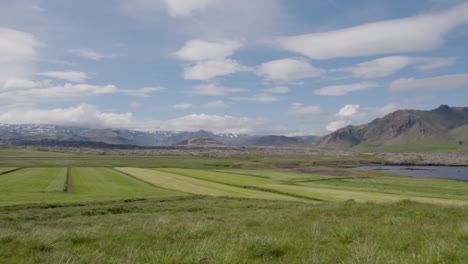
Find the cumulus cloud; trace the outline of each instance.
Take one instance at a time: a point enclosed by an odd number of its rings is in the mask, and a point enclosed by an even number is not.
[[[164,0],[165,5],[166,4],[169,14],[174,17],[184,17],[189,16],[194,12],[201,12],[203,11],[213,3],[217,1],[218,0]]]
[[[223,40],[215,42],[205,41],[197,39],[193,39],[186,42],[184,47],[179,50],[175,53],[176,57],[183,60],[194,61],[210,60],[221,59],[226,58],[231,56],[239,49],[244,45],[241,41],[231,40]]]
[[[0,87],[4,86],[6,80],[10,78],[28,79],[33,70],[33,62],[39,58],[38,50],[43,44],[35,38],[35,36],[26,32],[19,31],[8,28],[0,27]]]
[[[213,60],[202,61],[192,64],[186,65],[184,68],[183,78],[189,80],[199,80],[206,81],[219,76],[223,76],[232,74],[238,72],[244,71],[248,71],[250,68],[240,65],[237,61],[229,59],[217,59]]]
[[[338,121],[333,121],[329,123],[326,127],[326,131],[327,130],[331,132],[335,131],[339,129],[347,126],[352,124],[352,121],[350,120],[336,120]]]
[[[279,46],[286,50],[298,53],[314,59],[320,59],[343,58],[405,52],[411,52],[431,50],[441,46],[444,42],[444,36],[457,26],[468,22],[468,2],[457,6],[444,12],[419,15],[411,17],[365,24],[357,26],[333,31],[300,35],[296,36],[279,38],[278,42]]]
[[[323,70],[314,67],[303,58],[290,58],[286,59],[281,59],[268,62],[262,64],[258,66],[256,73],[261,76],[263,76],[267,79],[273,81],[283,83],[307,78],[316,77],[320,76],[323,72]]]
[[[0,123],[17,124],[25,124],[29,123],[42,124],[52,124],[70,126],[101,128],[113,128],[132,129],[144,131],[197,131],[201,129],[212,131],[216,133],[253,133],[265,129],[274,123],[270,120],[262,118],[254,118],[240,117],[225,115],[224,116],[200,114],[194,114],[170,120],[153,120],[143,121],[135,120],[131,112],[121,113],[110,113],[100,111],[96,106],[88,104],[81,104],[74,107],[50,109],[40,109],[32,107],[24,107],[4,110],[0,112]]]
[[[180,104],[176,104],[172,105],[172,108],[177,109],[189,109],[194,107],[196,106],[190,103],[178,103]]]
[[[359,105],[351,105],[349,104],[340,109],[338,113],[328,123],[325,128],[329,131],[335,131],[341,128],[345,127],[349,125],[359,125],[364,122],[368,122],[376,118],[382,117],[397,110],[405,108],[415,108],[411,106],[405,106],[398,104],[390,103],[380,107],[369,107],[363,108]]]
[[[360,105],[353,105],[349,104],[347,105],[346,105],[342,108],[340,110],[338,114],[340,116],[351,116],[357,113],[360,107]]]
[[[254,96],[250,97],[237,97],[231,98],[232,100],[243,101],[253,101],[267,103],[280,101],[280,98],[273,96],[269,94],[262,93],[260,94],[255,94]]]
[[[34,81],[17,78],[8,78],[5,83],[3,87],[5,89],[28,89],[40,87],[44,86],[50,83],[48,80],[42,81]]]
[[[327,86],[314,91],[314,94],[322,96],[341,96],[347,94],[351,92],[366,90],[370,88],[378,87],[379,85],[378,83],[372,82],[362,82],[360,83],[344,85]]]
[[[301,103],[295,103],[291,104],[290,109],[289,107],[288,113],[290,116],[299,117],[315,115],[323,115],[329,113],[321,108],[322,107],[316,106],[307,106]]]
[[[73,126],[80,126],[106,128],[111,127],[120,128],[132,126],[132,113],[126,113],[121,114],[113,113],[104,113],[99,111],[95,106],[88,104],[81,104],[75,107],[65,108],[59,108],[50,110],[36,109],[16,109],[0,113],[0,123],[21,124],[26,124],[30,123],[39,124],[51,124]]]
[[[102,60],[104,58],[108,56],[91,49],[81,48],[83,49],[73,49],[69,52],[77,56],[82,57],[93,60],[98,61]]]
[[[425,70],[432,69],[449,66],[454,64],[457,58],[429,58],[421,57],[399,56],[390,56],[376,59],[358,64],[354,67],[352,67],[341,69],[341,71],[348,71],[352,73],[355,77],[362,78],[367,78],[369,79],[389,76],[406,67],[413,64],[421,64],[417,68],[421,70]]]
[[[406,79],[400,79],[392,82],[389,87],[387,91],[394,92],[402,92],[423,91],[446,90],[468,87],[468,73],[466,74],[461,74],[447,75],[435,77],[419,79],[410,78]]]
[[[262,90],[263,92],[270,93],[287,93],[289,92],[289,88],[286,86],[279,86],[275,87],[267,89]]]
[[[216,83],[211,83],[209,84],[198,85],[193,88],[192,92],[194,94],[201,95],[218,96],[222,96],[226,94],[227,93],[233,93],[244,92],[248,91],[248,89],[238,88],[227,88],[220,85]]]
[[[62,86],[56,86],[48,88],[44,88],[24,89],[11,91],[0,93],[0,99],[5,99],[9,100],[13,99],[34,98],[63,98],[76,97],[95,96],[99,95],[116,93],[118,90],[116,86],[112,85],[99,86],[83,84],[77,85],[67,83]]]
[[[184,79],[193,80],[201,80],[206,81],[218,76],[223,76],[232,74],[237,72],[250,70],[249,68],[241,65],[235,60],[226,58],[236,53],[234,52],[243,46],[242,42],[231,40],[225,40],[214,42],[199,40],[193,40],[187,41],[184,47],[176,52],[175,53],[176,57],[182,60],[190,61],[192,62],[184,66],[184,71],[183,75]]]
[[[165,89],[166,88],[158,87],[145,87],[143,88],[130,90],[130,89],[119,90],[123,93],[132,96],[143,97],[147,97],[151,95],[152,93],[164,91]]]
[[[60,72],[54,71],[56,72],[50,71],[52,72],[38,73],[37,75],[59,79],[65,80],[73,82],[85,82],[88,78],[87,74],[83,72],[69,71]]]

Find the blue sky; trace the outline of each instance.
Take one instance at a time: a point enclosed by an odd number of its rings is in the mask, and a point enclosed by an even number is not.
[[[192,131],[203,129],[221,133],[305,135],[322,135],[347,125],[359,125],[399,109],[432,109],[442,104],[453,106],[468,106],[468,1],[448,0],[381,1],[377,0],[346,1],[342,0],[315,1],[299,0],[112,0],[95,1],[31,0],[2,0],[0,4],[0,123],[39,123],[104,128],[124,128],[151,131],[159,130]]]

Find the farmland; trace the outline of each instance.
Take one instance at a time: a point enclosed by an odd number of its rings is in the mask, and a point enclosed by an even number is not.
[[[410,178],[380,171],[356,170],[308,165],[304,167],[286,168],[272,167],[269,157],[246,156],[225,158],[190,156],[122,156],[118,157],[23,150],[1,150],[0,155],[0,216],[0,263],[465,263],[468,259],[468,182],[423,178]],[[256,163],[255,169],[242,165]],[[337,157],[321,158],[333,160]]]

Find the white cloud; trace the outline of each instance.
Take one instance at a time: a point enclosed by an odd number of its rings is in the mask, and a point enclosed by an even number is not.
[[[279,38],[278,44],[286,50],[299,53],[314,59],[329,59],[333,58],[365,56],[394,53],[422,51],[431,50],[441,46],[444,42],[445,35],[458,25],[463,24],[468,22],[468,2],[448,10],[444,12],[431,14],[419,15],[407,18],[377,22],[357,26],[333,31],[300,35],[296,36]]]
[[[457,58],[453,57],[449,57],[445,58],[421,58],[420,61],[425,63],[417,67],[418,69],[423,70],[429,70],[444,67],[450,66],[456,63]]]
[[[74,107],[51,109],[39,109],[32,107],[17,107],[0,111],[0,123],[17,124],[52,124],[70,126],[101,128],[113,128],[132,129],[144,131],[197,131],[201,129],[212,131],[216,133],[251,133],[265,129],[273,123],[270,119],[258,118],[237,117],[227,115],[223,116],[200,114],[194,114],[171,120],[156,120],[142,121],[134,120],[132,112],[122,113],[108,113],[100,111],[96,106],[88,104],[81,104]]]
[[[251,97],[237,97],[231,98],[232,100],[243,101],[251,101],[262,102],[267,103],[280,101],[280,98],[273,96],[269,94],[261,93],[263,94],[257,94]]]
[[[262,118],[256,118],[236,117],[227,115],[223,116],[200,114],[194,114],[172,120],[162,121],[159,130],[186,131],[197,131],[201,129],[208,130],[217,133],[251,133],[263,129],[272,124],[272,121]]]
[[[304,59],[302,58],[289,58],[287,59],[281,59],[268,62],[262,64],[258,66],[257,73],[258,75],[263,76],[267,79],[272,81],[284,83],[307,78],[316,77],[320,76],[322,74],[323,70],[315,68]]]
[[[8,78],[5,83],[3,87],[5,89],[28,89],[40,87],[44,86],[50,83],[49,81],[34,81],[16,78]]]
[[[166,4],[169,14],[174,17],[182,16],[183,17],[189,16],[194,12],[201,12],[203,11],[209,6],[217,0],[164,0],[165,5]]]
[[[197,63],[185,66],[183,75],[184,79],[191,80],[199,80],[206,81],[211,79],[215,77],[229,75],[237,72],[244,71],[248,71],[250,68],[240,65],[237,61],[229,59],[218,59],[216,60],[212,60],[197,62]]]
[[[82,48],[84,49],[73,49],[69,52],[77,56],[87,58],[92,60],[99,61],[104,58],[108,56],[91,49],[86,49]]]
[[[145,97],[151,96],[149,95],[156,92],[160,92],[165,90],[165,88],[159,87],[143,87],[145,88],[135,89],[132,90],[128,89],[121,90],[119,91],[130,96]]]
[[[37,124],[50,124],[76,126],[97,127],[102,128],[113,127],[117,128],[130,127],[132,124],[132,113],[127,113],[121,114],[100,112],[95,106],[87,104],[81,104],[75,107],[52,109],[53,110],[33,109],[22,109],[20,108],[0,113],[0,123],[23,124],[28,124],[32,123]]]
[[[345,68],[338,71],[348,71],[352,73],[355,77],[362,78],[376,78],[389,76],[406,67],[413,64],[422,64],[416,68],[423,70],[432,69],[449,66],[454,64],[457,58],[438,58],[401,56],[390,56],[376,59],[358,64],[355,67]]]
[[[196,106],[190,103],[179,103],[181,104],[176,104],[172,105],[172,108],[177,109],[189,109],[194,107]]]
[[[29,78],[33,70],[33,62],[40,57],[37,49],[44,45],[31,34],[24,32],[2,27],[0,27],[0,87],[3,87],[6,80],[10,78],[26,79]]]
[[[216,109],[229,108],[229,106],[225,104],[225,102],[221,100],[217,100],[219,101],[214,101],[206,103],[207,104],[202,105],[202,108],[212,109]]]
[[[192,92],[194,94],[202,95],[217,96],[221,96],[226,94],[227,93],[231,93],[244,92],[248,91],[248,89],[238,88],[228,88],[218,85],[220,84],[214,83],[209,83],[211,84],[207,84],[199,85],[195,86]]]
[[[326,131],[327,130],[332,132],[344,127],[351,125],[352,121],[350,120],[339,120],[337,121],[333,121],[329,123],[326,127]]]
[[[7,28],[0,27],[0,63],[14,63],[18,61],[30,61],[36,58],[38,54],[37,53],[36,49],[42,45],[34,36],[28,33]]]
[[[263,92],[270,93],[287,93],[289,92],[289,88],[285,86],[279,86],[275,87],[267,89],[262,90]]]
[[[399,70],[413,63],[411,57],[403,56],[393,56],[389,57],[385,57],[365,62],[359,64],[355,67],[351,68],[346,68],[351,72],[357,77],[364,78],[375,78],[388,76],[393,74]]]
[[[314,94],[322,96],[341,96],[351,92],[358,91],[366,90],[370,88],[378,87],[379,85],[378,83],[372,82],[362,82],[355,84],[343,85],[327,86],[314,91]]]
[[[317,106],[307,106],[301,103],[292,103],[288,111],[289,116],[299,117],[315,115],[322,115],[327,114],[327,111],[323,110],[321,107]]]
[[[243,46],[242,41],[226,40],[215,42],[196,40],[187,41],[184,47],[176,52],[175,55],[180,59],[188,61],[192,61],[192,63],[185,65],[183,75],[184,79],[193,80],[199,80],[206,81],[219,76],[229,75],[237,72],[250,70],[249,68],[241,65],[235,60],[226,58],[233,55],[235,51]]]
[[[468,74],[456,74],[452,75],[447,75],[435,77],[420,79],[408,78],[410,79],[400,79],[392,82],[389,87],[387,91],[396,92],[423,91],[440,90],[447,90],[468,87]]]
[[[67,83],[62,86],[57,86],[46,88],[25,89],[0,93],[0,99],[6,99],[10,100],[14,99],[35,98],[62,98],[66,99],[70,97],[76,97],[95,96],[99,95],[116,93],[118,91],[117,87],[113,85],[99,86],[83,84],[77,85]]]
[[[233,40],[224,40],[216,42],[205,41],[196,39],[186,42],[184,47],[176,52],[174,53],[179,59],[191,61],[213,60],[226,58],[232,56],[235,52],[237,50],[243,46],[242,42]]]
[[[340,116],[351,116],[357,113],[360,107],[360,105],[353,105],[349,104],[347,105],[346,105],[342,108],[340,110],[338,114]]]
[[[67,71],[63,72],[52,72],[38,73],[37,75],[54,78],[66,80],[73,82],[85,82],[88,78],[87,74],[83,72],[70,71]]]
[[[363,123],[363,121],[366,122],[370,121],[376,118],[380,118],[388,114],[401,109],[407,108],[415,109],[411,106],[406,106],[398,104],[393,103],[389,103],[381,107],[369,107],[363,108],[359,105],[347,105],[340,109],[339,113],[331,120],[329,122],[326,127],[326,130],[330,131],[334,131],[349,125],[359,125]]]

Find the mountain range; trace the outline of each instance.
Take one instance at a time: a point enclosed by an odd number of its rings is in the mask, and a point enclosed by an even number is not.
[[[118,145],[129,148],[133,146],[145,147],[223,145],[246,146],[313,146],[321,148],[347,149],[363,151],[468,151],[468,107],[450,107],[446,105],[442,105],[431,111],[409,110],[400,110],[376,119],[369,123],[358,126],[348,126],[323,137],[313,136],[306,136],[292,137],[273,135],[217,134],[203,130],[192,132],[181,132],[167,131],[147,132],[119,129],[100,129],[47,125],[26,124],[22,125],[0,124],[0,144],[9,145],[42,145],[91,146]]]
[[[132,145],[148,147],[155,146],[174,146],[183,141],[195,138],[208,138],[216,141],[224,145],[237,145],[248,146],[252,145],[275,146],[304,145],[318,140],[321,137],[313,136],[290,137],[269,135],[265,136],[240,134],[216,134],[209,131],[201,130],[194,132],[184,132],[164,131],[148,132],[120,129],[98,129],[51,125],[35,124],[0,124],[0,142],[4,144],[15,145],[22,145],[40,142],[43,144],[51,143],[58,144],[66,141],[68,146],[70,142],[95,142],[120,145]]]
[[[468,151],[468,107],[450,107],[446,105],[442,105],[434,110],[427,111],[409,110],[400,110],[387,115],[382,118],[378,118],[369,123],[358,126],[348,126],[338,130],[320,139],[317,143],[317,147],[328,148],[348,148],[356,150],[399,151]]]

